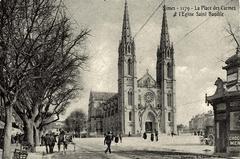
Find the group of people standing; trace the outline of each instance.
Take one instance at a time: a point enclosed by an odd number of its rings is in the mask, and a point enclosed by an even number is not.
[[[47,133],[41,137],[41,143],[42,147],[44,144],[46,148],[46,153],[53,153],[54,148],[56,141],[58,146],[58,150],[59,152],[62,144],[64,153],[67,148],[67,146],[68,142],[72,140],[72,138],[67,138],[66,135],[65,131],[61,129],[60,128],[58,136],[57,134],[56,136],[55,133],[51,132]]]
[[[57,140],[56,141],[56,136],[53,132],[49,132],[49,133],[44,134],[46,135],[41,136],[41,146],[45,145],[46,149],[46,153],[53,153],[53,151],[55,144]]]
[[[194,136],[203,136],[203,132],[201,131],[194,131]]]
[[[154,139],[154,135],[155,136],[155,140],[158,141],[158,131],[156,130],[155,129],[154,134],[152,131],[150,138],[150,139],[153,143]],[[147,134],[145,131],[143,134],[143,138],[146,139],[147,139]],[[172,137],[176,135],[174,132],[170,132],[172,133],[170,134]]]
[[[18,144],[21,144],[23,142],[24,138],[24,134],[19,133],[17,132],[15,136],[13,134],[11,137],[11,142],[12,144],[16,144],[18,147]]]
[[[158,140],[158,131],[155,130],[154,134],[152,131],[150,138],[150,139],[153,143],[154,139],[154,135],[157,142]],[[145,131],[143,134],[143,137],[146,141],[147,137],[147,133]]]

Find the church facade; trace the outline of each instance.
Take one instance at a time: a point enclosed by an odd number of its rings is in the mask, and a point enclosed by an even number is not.
[[[131,30],[127,2],[125,2],[121,39],[120,41],[118,51],[119,56],[118,61],[118,93],[98,92],[91,91],[90,94],[88,109],[88,130],[89,134],[102,134],[112,130],[113,133],[132,134],[140,134],[145,132],[149,133],[157,131],[161,133],[167,133],[176,132],[176,89],[175,70],[174,49],[169,37],[167,19],[165,6],[163,9],[163,14],[160,44],[157,49],[156,53],[157,57],[156,70],[156,80],[146,71],[145,75],[138,79],[137,76],[137,65],[134,39],[131,34]]]

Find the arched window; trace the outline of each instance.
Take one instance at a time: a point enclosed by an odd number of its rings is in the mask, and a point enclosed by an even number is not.
[[[128,53],[131,53],[131,48],[129,44],[128,47]]]
[[[167,104],[168,106],[172,106],[172,94],[168,93],[167,96]]]
[[[132,121],[132,112],[130,110],[129,115],[129,121]]]
[[[170,78],[171,78],[171,67],[169,62],[167,65],[167,77]]]
[[[128,67],[128,75],[132,75],[132,63],[130,58],[127,63]]]
[[[128,105],[132,105],[133,103],[133,95],[132,91],[129,91],[128,94]]]
[[[168,112],[168,121],[171,121],[171,112]]]
[[[166,54],[164,54],[166,58],[169,58],[170,57],[170,53],[169,48],[166,48],[165,53]]]
[[[168,59],[170,56],[170,51],[168,49],[167,54]]]

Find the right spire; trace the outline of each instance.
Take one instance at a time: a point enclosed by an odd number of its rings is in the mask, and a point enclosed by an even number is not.
[[[167,18],[166,13],[166,7],[164,3],[163,9],[163,13],[162,26],[161,34],[160,43],[160,50],[162,50],[162,51],[166,49],[166,48],[170,48],[170,42],[168,30]]]

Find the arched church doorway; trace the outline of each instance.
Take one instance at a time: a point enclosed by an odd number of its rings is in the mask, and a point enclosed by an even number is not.
[[[154,131],[156,128],[156,124],[155,117],[153,113],[149,112],[146,119],[145,124],[145,132],[149,133],[154,132]]]

